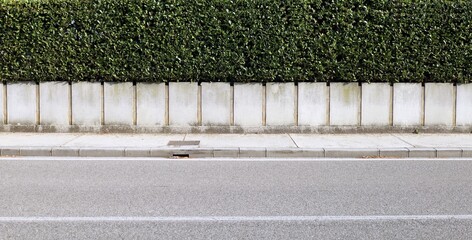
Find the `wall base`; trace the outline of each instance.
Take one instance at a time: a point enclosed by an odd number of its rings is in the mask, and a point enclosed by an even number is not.
[[[0,127],[0,132],[22,132],[55,133],[122,133],[145,134],[166,134],[189,133],[216,134],[271,134],[290,133],[323,134],[333,134],[380,133],[472,133],[472,127],[468,126],[458,126],[454,127],[440,126],[391,126],[387,127],[383,126],[322,126],[318,127],[300,126],[277,126],[255,127],[223,126],[199,126],[183,127],[169,126],[165,127],[147,126],[108,125],[102,126],[57,126],[49,125],[45,126],[39,125],[4,125]]]

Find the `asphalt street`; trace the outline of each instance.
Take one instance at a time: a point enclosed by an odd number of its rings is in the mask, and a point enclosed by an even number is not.
[[[336,160],[332,159],[314,160],[223,160],[213,159],[199,160],[177,159],[166,160],[138,159],[117,160],[83,159],[50,159],[26,158],[22,159],[0,159],[0,239],[469,239],[472,234],[472,163],[471,159],[407,160],[384,159]]]

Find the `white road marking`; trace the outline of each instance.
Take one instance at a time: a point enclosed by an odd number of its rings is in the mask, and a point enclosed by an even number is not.
[[[362,221],[418,221],[471,220],[472,222],[472,215],[380,215],[376,216],[371,216],[204,216],[200,217],[196,216],[154,217],[75,217],[0,217],[0,223],[19,222],[104,222],[255,222],[259,221],[270,222],[290,222],[294,221],[309,222],[329,222]]]
[[[380,161],[384,162],[393,161],[472,161],[472,158],[188,158],[182,159],[160,158],[156,158],[138,157],[134,158],[130,157],[0,157],[0,161],[170,161],[175,162],[192,161],[215,162],[331,162],[336,161],[343,162],[347,161],[352,162],[376,162]]]

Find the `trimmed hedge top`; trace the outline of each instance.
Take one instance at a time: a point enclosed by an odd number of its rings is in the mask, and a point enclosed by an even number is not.
[[[0,0],[0,80],[9,81],[233,81],[241,82],[292,81],[305,81],[462,82],[472,81],[472,1],[430,0],[170,0],[79,0],[61,1],[57,0],[25,2],[9,0]]]

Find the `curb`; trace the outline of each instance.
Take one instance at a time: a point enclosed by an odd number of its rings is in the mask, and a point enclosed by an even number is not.
[[[7,157],[21,156],[54,157],[138,157],[179,158],[472,158],[472,148],[323,148],[218,148],[122,148],[96,148],[82,147],[78,148],[64,147],[4,147],[0,149],[0,156]]]

